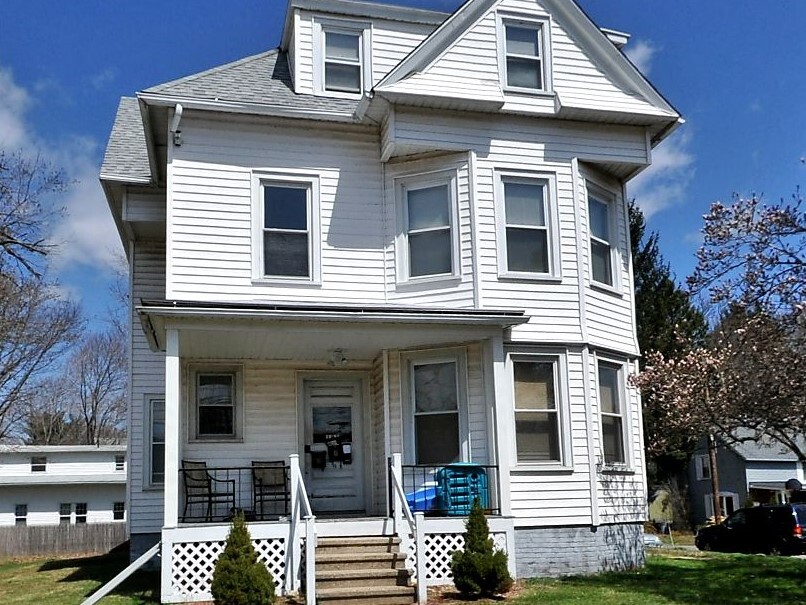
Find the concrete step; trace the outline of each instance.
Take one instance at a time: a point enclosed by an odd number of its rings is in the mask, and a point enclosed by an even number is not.
[[[405,555],[398,553],[376,552],[364,553],[330,553],[322,554],[316,553],[317,577],[320,570],[325,571],[353,569],[403,569],[405,562]]]
[[[321,605],[410,605],[416,600],[415,588],[406,586],[384,586],[382,587],[357,587],[329,588],[317,590],[317,602]]]
[[[343,553],[354,552],[352,553],[371,552],[399,552],[400,538],[391,536],[357,536],[355,537],[333,538],[319,538],[317,545],[317,555],[322,554]]]
[[[385,586],[409,586],[410,572],[404,569],[335,569],[323,571],[317,568],[316,579],[317,589],[359,587],[370,588]]]

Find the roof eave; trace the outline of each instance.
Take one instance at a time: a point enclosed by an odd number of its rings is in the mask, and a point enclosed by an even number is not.
[[[179,96],[141,92],[136,95],[145,106],[164,107],[172,107],[180,103],[185,110],[209,111],[227,113],[292,118],[347,123],[353,123],[357,121],[354,111],[339,111],[304,109],[297,109],[285,106],[266,104],[256,104],[233,101],[210,100]]]

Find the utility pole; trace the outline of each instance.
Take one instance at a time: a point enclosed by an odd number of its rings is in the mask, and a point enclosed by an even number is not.
[[[716,450],[716,442],[713,434],[709,432],[708,439],[708,443],[710,470],[713,496],[713,507],[715,522],[719,523],[722,514],[719,493],[719,485]]]

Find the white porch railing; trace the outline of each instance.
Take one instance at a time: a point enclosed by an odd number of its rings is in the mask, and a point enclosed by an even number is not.
[[[292,560],[287,562],[286,587],[287,592],[297,592],[300,588],[301,545],[298,536],[300,519],[304,519],[305,531],[305,583],[306,605],[316,605],[315,586],[315,554],[317,542],[315,519],[304,484],[297,454],[292,454],[290,458],[290,486],[291,508],[289,552]]]
[[[392,511],[394,533],[401,538],[401,543],[408,542],[413,536],[414,544],[414,564],[417,580],[416,584],[417,604],[424,605],[427,601],[427,590],[425,566],[425,552],[424,515],[421,511],[413,515],[407,501],[402,485],[402,457],[400,453],[392,454],[391,468],[392,502]],[[408,526],[408,532],[404,535],[403,530],[404,520]],[[401,544],[405,553],[406,545]]]

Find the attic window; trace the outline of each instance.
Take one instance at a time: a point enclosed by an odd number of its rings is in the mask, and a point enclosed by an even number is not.
[[[538,24],[515,22],[504,22],[505,38],[506,72],[506,82],[508,87],[532,90],[545,90],[543,70],[542,33],[542,25]]]
[[[361,32],[330,30],[325,29],[324,34],[324,88],[328,91],[355,93],[360,93],[362,89],[362,53]]]

